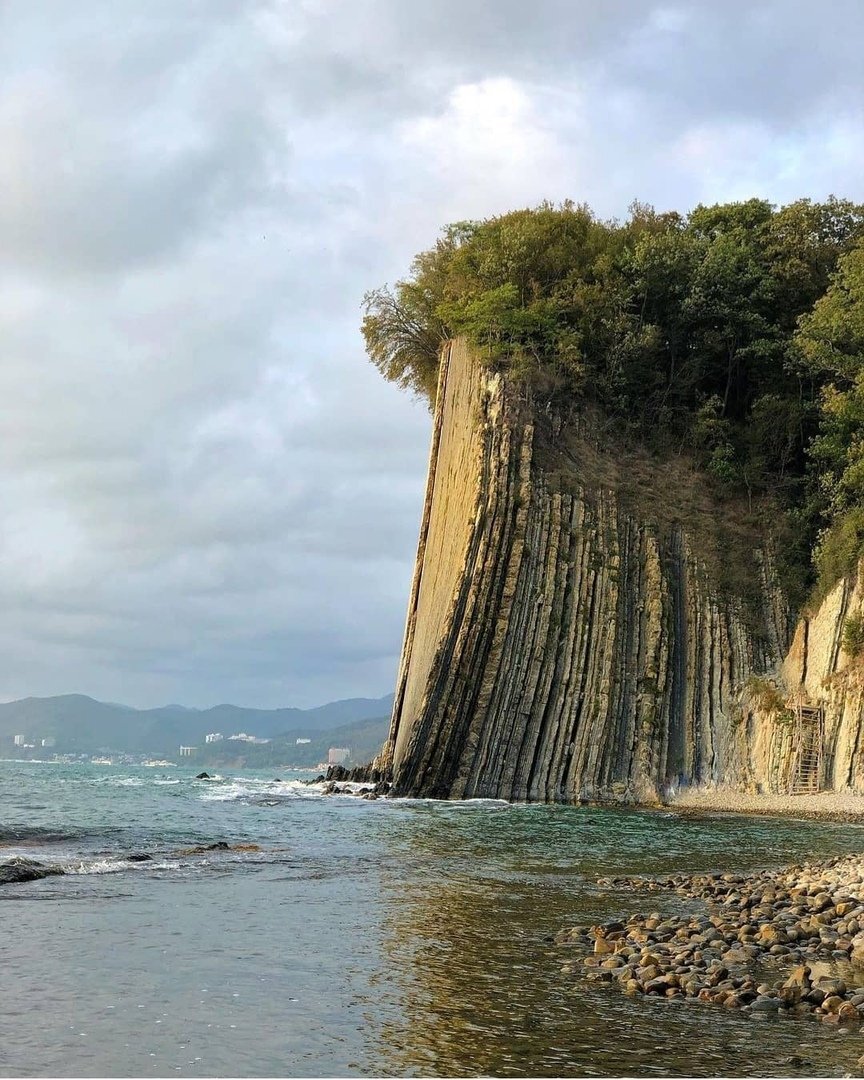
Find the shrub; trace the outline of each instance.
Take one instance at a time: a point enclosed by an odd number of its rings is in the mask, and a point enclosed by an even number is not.
[[[864,617],[860,612],[847,617],[842,631],[842,648],[852,658],[858,658],[864,651]]]

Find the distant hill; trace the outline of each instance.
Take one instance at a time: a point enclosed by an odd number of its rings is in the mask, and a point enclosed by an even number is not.
[[[15,735],[23,735],[29,743],[53,737],[56,752],[118,751],[175,755],[179,745],[203,745],[206,733],[218,732],[226,736],[243,732],[263,738],[283,735],[287,738],[314,737],[360,721],[378,719],[390,713],[393,694],[376,699],[354,698],[333,702],[311,709],[287,708],[271,710],[251,709],[225,704],[202,710],[173,705],[145,710],[97,701],[87,696],[73,694],[44,698],[32,697],[0,704],[0,748],[11,745]]]

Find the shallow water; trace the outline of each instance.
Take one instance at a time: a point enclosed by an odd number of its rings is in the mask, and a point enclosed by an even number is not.
[[[864,1052],[864,1035],[843,1036],[812,1021],[755,1019],[677,1000],[633,1001],[612,988],[582,983],[559,972],[570,952],[548,940],[562,927],[642,910],[675,910],[682,902],[673,896],[600,889],[598,876],[771,866],[864,848],[861,827],[800,821],[535,806],[325,798],[315,789],[240,773],[217,781],[196,781],[190,770],[0,763],[0,862],[20,854],[76,872],[0,889],[0,1076],[536,1075],[844,1075]],[[260,845],[260,851],[189,852],[189,847],[221,841]],[[793,1054],[811,1063],[800,1068],[785,1063]],[[136,852],[152,855],[150,862],[128,862]]]

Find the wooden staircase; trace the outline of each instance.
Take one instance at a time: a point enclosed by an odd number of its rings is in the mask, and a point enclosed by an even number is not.
[[[792,737],[792,749],[787,790],[792,795],[816,793],[821,790],[823,765],[824,727],[824,713],[821,705],[807,704],[800,695],[790,706],[796,712]]]

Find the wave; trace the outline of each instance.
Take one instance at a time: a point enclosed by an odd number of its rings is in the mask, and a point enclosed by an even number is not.
[[[265,780],[257,778],[233,778],[226,781],[220,786],[213,786],[211,781],[207,782],[208,786],[199,794],[200,801],[211,802],[246,801],[255,802],[262,800],[274,802],[295,799],[317,799],[323,796],[323,784],[308,784],[301,780]]]
[[[85,860],[75,863],[65,864],[60,872],[64,874],[73,876],[110,874],[133,870],[174,870],[182,868],[181,862],[167,859],[160,859],[150,858],[146,860],[122,858],[112,859],[96,859],[91,861]]]

